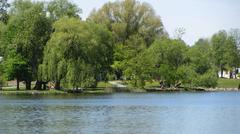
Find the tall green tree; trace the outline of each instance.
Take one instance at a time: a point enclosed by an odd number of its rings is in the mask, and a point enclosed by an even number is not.
[[[210,41],[207,39],[200,39],[189,49],[188,53],[190,60],[190,64],[194,67],[195,71],[199,74],[203,74],[205,73],[214,66],[214,62],[213,55],[212,46],[211,48]]]
[[[5,35],[6,39],[5,43],[8,50],[6,56],[6,64],[11,64],[12,69],[7,69],[11,71],[7,71],[12,77],[10,78],[16,78],[18,81],[18,74],[22,73],[24,79],[19,79],[25,81],[26,85],[26,89],[31,89],[31,81],[37,78],[38,66],[42,61],[43,49],[46,43],[49,38],[51,31],[51,25],[50,21],[46,18],[46,14],[43,7],[43,3],[31,3],[31,7],[29,1],[19,1],[15,1],[15,3],[22,2],[21,4],[17,3],[13,9],[13,17],[9,21]],[[24,73],[21,69],[16,68],[13,66],[18,60],[23,62],[20,62],[28,73]],[[15,13],[15,10],[19,10],[17,9],[21,9],[21,13]],[[23,75],[26,74],[26,76]]]
[[[218,33],[214,34],[211,40],[212,45],[213,49],[213,56],[215,61],[215,65],[220,69],[221,73],[221,77],[223,77],[223,70],[225,69],[233,71],[232,70],[234,67],[235,69],[238,64],[239,66],[239,61],[238,50],[236,41],[233,36],[231,36],[225,31],[219,31]]]
[[[102,8],[97,11],[93,11],[89,17],[88,21],[94,22],[108,27],[109,31],[111,31],[113,36],[115,47],[114,62],[113,67],[118,78],[118,80],[122,76],[124,68],[126,61],[128,61],[145,48],[149,47],[155,39],[157,37],[165,34],[164,28],[160,17],[156,15],[152,7],[147,3],[142,3],[136,0],[127,0],[123,1],[107,2]]]
[[[189,66],[192,68],[195,74],[195,76],[190,79],[192,79],[191,86],[210,87],[215,87],[217,84],[217,74],[216,67],[214,61],[213,54],[213,50],[210,41],[207,39],[200,39],[189,49],[188,53],[190,60]]]
[[[237,47],[237,51],[235,48],[235,50],[238,56],[237,56],[238,57],[234,59],[236,60],[235,63],[235,68],[236,66],[235,73],[235,79],[238,71],[237,72],[237,68],[239,68],[240,64],[240,59],[239,61],[240,57],[240,29],[231,29],[229,33],[229,35],[233,38],[235,42],[235,46],[234,47],[236,46]],[[234,55],[236,56],[236,54]]]
[[[186,45],[183,41],[176,39],[178,40],[173,40],[165,38],[160,39],[162,40],[158,40],[154,42],[152,46],[148,50],[150,54],[153,61],[153,65],[151,66],[155,65],[156,66],[155,70],[156,68],[155,74],[152,76],[156,77],[154,78],[160,80],[161,85],[164,86],[170,87],[171,86],[175,86],[180,83],[180,80],[178,76],[177,77],[177,72],[178,68],[186,64],[189,60],[187,56],[188,47]]]
[[[175,40],[169,39],[164,37],[157,40],[147,49],[140,54],[134,58],[127,64],[126,65],[126,69],[125,73],[127,73],[128,79],[133,80],[135,86],[136,85],[142,86],[144,85],[144,81],[149,80],[156,80],[160,82],[161,87],[174,87],[180,84],[183,78],[179,76],[182,75],[178,69],[185,65],[189,62],[189,58],[187,56],[188,47],[186,45],[183,41],[179,40]],[[185,73],[182,70],[181,73]]]
[[[56,86],[55,87],[56,89],[60,89],[60,83],[63,82],[67,83],[70,86],[75,88],[82,87],[89,87],[93,83],[100,77],[106,75],[109,68],[112,63],[112,47],[111,38],[110,34],[107,29],[99,25],[92,23],[88,23],[80,21],[79,19],[73,18],[64,17],[54,23],[54,27],[55,31],[52,35],[46,46],[44,54],[43,68],[42,70],[46,73],[40,73],[43,74],[43,80],[48,81],[54,81]]]

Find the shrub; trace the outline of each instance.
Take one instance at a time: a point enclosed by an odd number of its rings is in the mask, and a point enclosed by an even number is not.
[[[217,85],[217,81],[218,79],[216,73],[213,71],[208,71],[208,72],[202,75],[198,76],[198,78],[196,80],[195,85],[201,87],[209,87],[207,88],[212,87],[216,87]]]

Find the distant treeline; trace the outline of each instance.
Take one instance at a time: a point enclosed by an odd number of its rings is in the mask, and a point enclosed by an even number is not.
[[[27,0],[16,0],[10,4],[6,0],[2,0],[0,6],[0,56],[3,57],[0,62],[0,86],[4,81],[13,80],[17,80],[19,90],[19,82],[24,81],[26,85],[26,89],[31,89],[31,82],[36,81],[35,89],[40,89],[45,88],[48,82],[54,82],[56,90],[62,87],[70,88],[89,87],[95,87],[98,81],[105,81],[117,79],[123,79],[137,87],[143,87],[146,81],[159,81],[159,86],[164,87],[194,86],[209,87],[215,87],[217,83],[217,73],[226,69],[232,71],[236,76],[235,69],[240,65],[240,31],[237,29],[233,29],[228,32],[223,30],[218,32],[208,39],[200,39],[192,46],[188,46],[181,38],[184,29],[178,29],[178,35],[175,39],[170,38],[165,30],[160,18],[148,3],[142,3],[136,0],[130,0],[111,2],[106,3],[98,10],[93,10],[86,20],[82,20],[80,16],[82,10],[76,5],[67,0],[54,0],[47,3],[41,2],[34,2]]]

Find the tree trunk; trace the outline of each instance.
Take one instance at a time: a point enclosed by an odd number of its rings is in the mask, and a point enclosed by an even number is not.
[[[230,71],[229,76],[230,74],[229,78],[232,79],[233,77],[233,71]]]
[[[57,90],[60,90],[61,89],[60,86],[60,81],[56,81],[55,83],[55,87],[53,87]]]
[[[19,83],[20,83],[18,79],[17,80],[17,90],[21,89],[19,87]]]
[[[221,78],[223,78],[223,68],[221,64]]]
[[[25,81],[26,85],[26,90],[31,90],[31,81],[27,81],[29,80]]]
[[[235,80],[237,77],[237,68],[235,66],[234,75]]]
[[[46,90],[47,89],[47,85],[46,87],[47,82],[43,82],[43,90]]]
[[[37,90],[42,90],[42,81],[38,81],[37,79],[34,89]]]
[[[122,71],[121,70],[117,70],[116,72],[115,70],[115,73],[117,80],[121,80],[122,78]]]

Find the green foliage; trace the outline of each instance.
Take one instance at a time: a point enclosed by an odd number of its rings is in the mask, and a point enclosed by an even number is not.
[[[22,13],[29,11],[27,10],[31,10],[32,7],[36,4],[41,4],[39,3],[34,3],[30,1],[32,0],[14,0],[12,3],[10,10],[10,15],[15,16],[15,15],[24,14]]]
[[[43,66],[46,73],[44,77],[51,81],[64,81],[69,84],[73,87],[88,87],[100,78],[98,77],[105,78],[109,70],[112,63],[112,52],[111,37],[109,32],[105,28],[101,26],[96,24],[83,22],[78,19],[65,17],[59,20],[54,23],[54,27],[55,31],[52,35],[50,40],[49,40],[45,49],[44,56]]]
[[[195,86],[206,87],[216,87],[218,83],[217,82],[218,78],[216,74],[216,71],[212,70],[209,70],[208,72],[202,75],[199,75],[196,80],[195,85]]]
[[[157,40],[147,49],[134,58],[127,62],[125,69],[125,76],[129,79],[134,81],[134,86],[143,86],[145,81],[146,80],[150,80],[154,79],[165,82],[164,83],[164,85],[169,86],[174,86],[182,79],[180,78],[178,73],[183,73],[179,70],[177,69],[189,61],[187,57],[186,52],[188,48],[185,44],[185,43],[180,40],[173,40],[166,38],[162,38],[158,40]],[[139,80],[140,84],[137,83]]]
[[[11,6],[10,5],[7,0],[0,0],[0,21],[6,24],[8,20],[9,17],[7,13],[7,9]]]
[[[205,73],[214,66],[213,61],[214,63],[214,59],[213,59],[211,46],[208,40],[204,39],[199,39],[195,44],[195,45],[190,48],[188,52],[188,53],[190,60],[191,65],[193,66],[195,71],[199,74],[203,74]]]
[[[228,35],[226,31],[220,31],[214,35],[213,36],[211,40],[212,45],[213,49],[213,56],[215,61],[215,65],[221,69],[221,70],[226,69],[232,68],[238,66],[240,62],[239,59],[239,53],[237,45],[237,41],[235,40],[233,36]]]
[[[93,11],[89,17],[87,21],[98,23],[107,27],[112,33],[115,46],[114,49],[114,63],[112,66],[118,79],[123,78],[122,75],[124,71],[124,66],[133,58],[145,49],[151,45],[155,38],[161,36],[165,34],[162,22],[158,16],[155,13],[153,9],[149,4],[140,2],[135,0],[126,0],[124,1],[118,1],[106,3],[102,8],[97,11]]]
[[[151,56],[152,62],[153,60],[152,66],[155,66],[157,71],[153,71],[155,72],[153,76],[159,80],[164,81],[166,85],[171,86],[173,86],[177,84],[180,80],[178,74],[177,76],[177,71],[179,67],[186,64],[188,62],[188,58],[186,52],[188,51],[188,47],[185,44],[185,43],[180,40],[173,40],[165,38],[161,38],[160,40],[155,41],[148,51]]]
[[[176,74],[178,78],[181,82],[183,85],[192,87],[193,86],[195,85],[196,79],[197,78],[199,74],[197,74],[192,66],[184,65],[180,67],[177,69],[177,70]]]
[[[189,86],[214,87],[216,86],[217,80],[216,71],[213,71],[215,68],[212,63],[212,59],[210,58],[212,53],[210,45],[207,40],[199,40],[194,46],[189,48],[183,41],[179,40],[174,40],[166,38],[160,38],[153,43],[148,49],[146,49],[134,58],[130,60],[126,63],[124,74],[127,79],[131,80],[133,86],[142,87],[144,86],[145,81],[150,81],[152,80],[159,81],[161,87],[178,87],[181,85]]]
[[[188,53],[190,60],[190,65],[195,74],[191,79],[192,83],[193,86],[206,87],[216,87],[217,81],[216,69],[214,62],[213,53],[211,45],[209,41],[205,39],[199,39],[195,44],[195,45],[190,48],[188,52]]]
[[[12,80],[16,78],[17,79],[20,81],[25,81],[27,79],[31,79],[32,75],[31,77],[31,70],[28,66],[26,62],[21,56],[17,55],[11,55],[10,57],[10,54],[6,61],[4,61],[4,64],[3,64],[5,68],[5,71],[4,69],[6,76],[7,80]]]
[[[57,20],[64,16],[73,17],[79,18],[79,13],[81,13],[81,9],[78,8],[77,5],[76,5],[72,3],[68,0],[55,0],[51,1],[48,5],[47,10],[48,10],[50,14],[50,18],[53,20]]]
[[[163,34],[163,27],[162,23],[160,19],[155,13],[152,7],[147,3],[140,3],[139,1],[133,0],[127,0],[123,1],[119,1],[106,3],[101,9],[97,11],[93,11],[88,19],[88,20],[92,21],[106,25],[109,29],[109,30],[113,32],[114,38],[116,42],[124,42],[129,39],[129,37],[135,34],[139,34],[145,40],[148,46],[149,45],[153,42],[155,37],[159,34]]]
[[[0,22],[0,56],[4,56],[6,44],[5,46],[4,42],[5,38],[4,34],[6,30],[6,25],[4,23]]]
[[[141,53],[134,58],[133,58],[127,62],[126,63],[124,67],[124,75],[127,79],[131,80],[131,84],[136,87],[144,87],[146,79],[147,80],[151,80],[151,76],[150,76],[152,72],[151,71],[151,61],[149,60],[146,52],[142,52],[144,53]]]
[[[5,38],[4,43],[6,47],[7,51],[5,55],[6,59],[5,63],[11,67],[6,69],[11,71],[6,71],[7,75],[9,75],[11,79],[24,77],[24,79],[20,79],[29,82],[36,78],[38,70],[37,71],[38,66],[42,61],[43,54],[43,50],[46,43],[49,38],[51,30],[51,26],[50,22],[46,17],[42,3],[31,3],[31,4],[27,1],[23,1],[15,1],[15,7],[11,10],[15,11],[15,10],[20,12],[16,12],[18,13],[13,12],[14,14],[9,21],[5,34]],[[28,74],[23,71],[21,75],[27,75],[19,77],[17,73],[20,69],[27,70]],[[15,64],[19,65],[18,67],[10,66]],[[14,69],[18,69],[15,72]],[[21,64],[18,63],[19,60]],[[19,11],[21,8],[21,12]],[[30,77],[29,75],[30,72]]]

